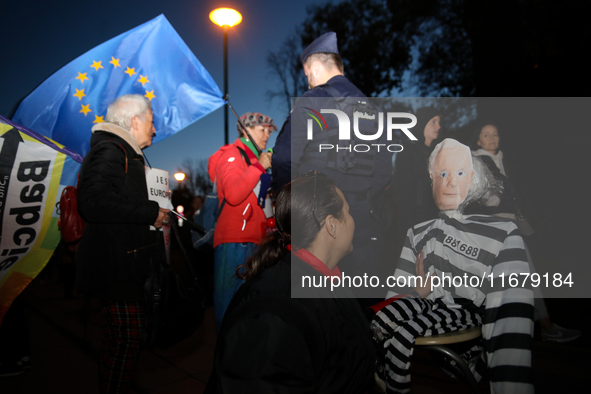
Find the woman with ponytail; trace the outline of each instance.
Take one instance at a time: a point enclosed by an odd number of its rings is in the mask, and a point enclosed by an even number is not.
[[[266,237],[255,254],[246,263],[243,270],[237,270],[237,276],[246,281],[233,298],[222,323],[214,359],[214,368],[206,390],[207,393],[266,392],[355,393],[367,392],[372,381],[375,363],[375,354],[367,316],[347,286],[343,286],[343,276],[337,266],[338,262],[353,249],[352,242],[355,225],[342,192],[323,174],[315,172],[295,179],[278,193],[275,209],[277,230]]]

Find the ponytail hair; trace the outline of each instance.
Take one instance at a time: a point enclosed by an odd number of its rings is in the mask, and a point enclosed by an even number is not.
[[[247,281],[251,279],[259,273],[274,265],[284,257],[289,251],[285,246],[289,245],[289,241],[285,241],[285,234],[278,230],[272,232],[265,237],[257,249],[254,255],[249,258],[245,264],[237,267],[236,272],[236,277]],[[287,240],[291,237],[287,234]]]
[[[253,256],[250,257],[245,264],[237,267],[236,272],[236,276],[240,279],[247,280],[251,279],[259,273],[272,266],[282,259],[289,251],[286,247],[291,244],[291,237],[290,233],[291,223],[291,182],[282,188],[278,194],[275,206],[275,217],[277,229],[269,234],[264,238]]]
[[[334,181],[323,174],[318,172],[311,172],[297,178],[282,188],[277,197],[275,208],[275,217],[277,230],[267,235],[263,240],[254,255],[247,262],[236,269],[236,275],[239,279],[248,280],[280,261],[289,251],[286,247],[294,242],[294,248],[306,248],[314,241],[324,223],[327,216],[331,215],[341,220],[344,203],[337,191]]]

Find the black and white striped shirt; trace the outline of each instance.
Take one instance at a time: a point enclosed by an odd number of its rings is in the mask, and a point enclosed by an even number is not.
[[[426,298],[433,301],[440,298],[448,308],[465,308],[482,315],[483,324],[482,331],[486,356],[491,374],[491,386],[494,392],[528,392],[532,391],[531,380],[531,344],[533,333],[533,293],[524,277],[531,272],[523,240],[516,225],[508,219],[481,215],[464,216],[457,213],[441,212],[437,219],[419,224],[408,230],[406,241],[395,274],[396,278],[416,276],[416,261],[418,253],[423,252],[425,273],[435,274],[446,284],[436,288]],[[408,294],[412,287],[393,287],[388,295]],[[519,280],[508,282],[511,275]]]
[[[471,215],[467,216],[457,215],[451,217],[442,212],[440,218],[419,224],[408,230],[406,241],[394,277],[403,276],[409,278],[415,275],[416,256],[422,251],[424,256],[425,271],[438,276],[443,285],[435,288],[427,298],[432,300],[442,299],[448,307],[465,307],[474,310],[482,308],[488,294],[504,291],[506,296],[529,299],[531,296],[530,289],[522,286],[525,281],[522,275],[516,286],[510,287],[509,282],[510,275],[516,276],[530,272],[523,240],[515,224],[508,219],[481,215]],[[408,293],[413,287],[396,287],[389,291],[387,297]],[[512,286],[517,281],[511,281]]]

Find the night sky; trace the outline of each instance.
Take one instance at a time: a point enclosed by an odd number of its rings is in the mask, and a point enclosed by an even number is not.
[[[0,36],[0,45],[3,55],[0,64],[0,114],[10,119],[21,100],[48,77],[72,60],[98,45],[163,13],[213,78],[223,93],[223,30],[209,20],[209,11],[219,7],[233,7],[243,14],[243,22],[229,31],[229,86],[230,102],[239,115],[249,111],[265,113],[273,118],[279,128],[287,115],[282,100],[270,101],[266,95],[267,90],[275,88],[279,81],[270,77],[266,62],[268,52],[277,50],[286,38],[306,17],[306,6],[317,3],[313,0],[295,1],[253,0],[249,1],[181,0],[155,1],[122,1],[104,0],[99,2],[87,0],[50,2],[24,0],[11,2],[5,1],[0,2],[0,14],[2,18],[2,32]],[[168,170],[172,175],[186,159],[206,159],[224,143],[223,107],[178,133],[146,149],[145,153],[152,166]],[[235,119],[230,111],[229,132],[230,143],[236,138]],[[273,133],[267,147],[273,147],[277,133]]]

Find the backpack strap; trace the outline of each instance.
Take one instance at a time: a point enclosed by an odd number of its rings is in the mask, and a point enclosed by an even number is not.
[[[251,164],[251,162],[245,150],[238,146],[236,146],[240,152],[242,156],[249,167]]]
[[[251,162],[247,154],[243,149],[238,146],[235,147],[237,147],[248,166],[250,166]],[[226,199],[224,198],[216,215],[215,216],[216,222],[217,220],[221,214],[222,210],[226,203]],[[214,183],[214,189],[213,189],[216,193],[217,195],[217,180],[215,180]]]

